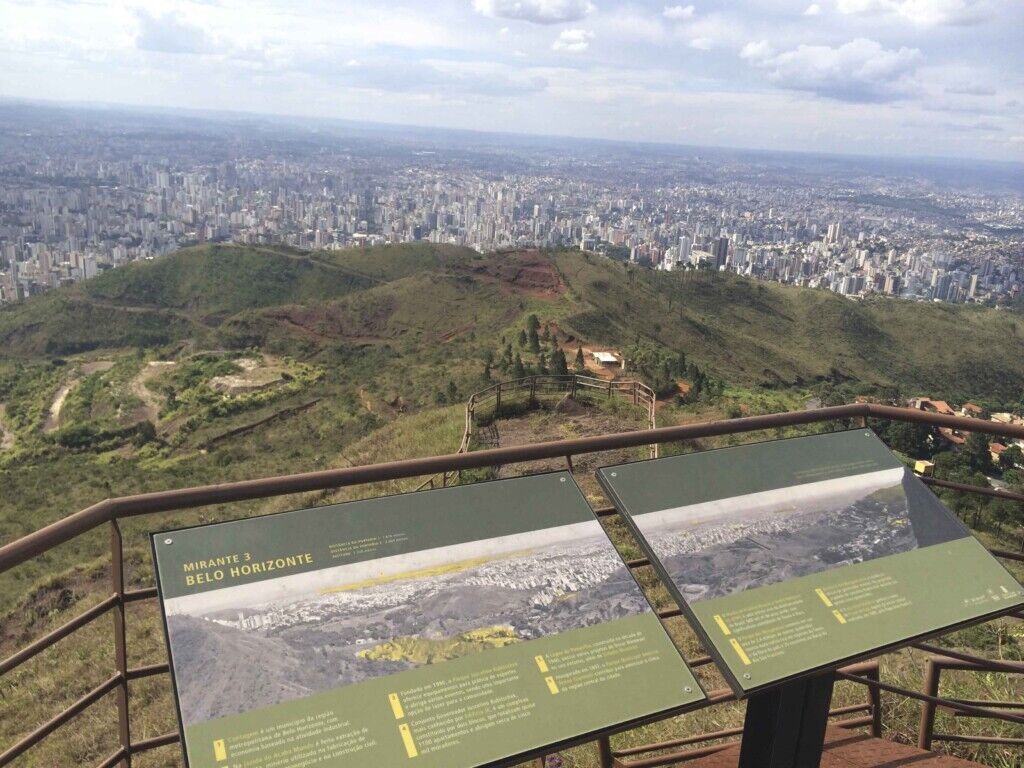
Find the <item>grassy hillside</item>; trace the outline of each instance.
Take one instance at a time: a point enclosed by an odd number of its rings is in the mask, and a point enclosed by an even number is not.
[[[655,273],[594,256],[562,252],[553,257],[581,305],[581,311],[567,318],[565,323],[585,337],[615,345],[635,335],[649,338],[673,350],[683,350],[726,379],[750,385],[802,385],[826,378],[834,380],[853,379],[877,385],[971,397],[1019,399],[1024,381],[1024,318],[1012,312],[974,307],[886,300],[853,301],[827,291],[787,287],[725,274],[699,273]]]
[[[468,249],[424,244],[308,254],[268,248],[204,246],[112,271],[90,282],[0,310],[0,354],[10,356],[64,355],[105,348],[162,346],[186,340],[232,348],[268,345],[281,352],[309,356],[345,344],[391,344],[404,353],[467,335],[495,340],[529,308],[586,341],[621,348],[641,339],[688,355],[726,380],[749,386],[803,386],[822,380],[851,380],[955,396],[1017,400],[1024,377],[1024,316],[1005,310],[884,300],[853,301],[823,290],[801,289],[713,273],[658,273],[578,252],[480,255]]]

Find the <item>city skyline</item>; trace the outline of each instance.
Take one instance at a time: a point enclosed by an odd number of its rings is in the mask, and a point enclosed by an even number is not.
[[[1024,160],[1022,57],[1013,35],[1024,21],[1024,7],[996,0],[789,0],[768,4],[746,0],[719,4],[567,0],[449,0],[429,5],[331,3],[286,10],[273,0],[257,3],[130,2],[111,5],[0,0],[7,23],[0,33],[0,65],[9,76],[0,91],[6,97],[229,111],[557,136],[778,150]]]
[[[201,242],[288,246],[316,250],[420,242],[470,247],[480,252],[534,248],[578,248],[663,271],[716,270],[858,297],[882,295],[912,299],[1003,304],[1017,300],[1024,277],[1020,256],[1024,235],[1024,178],[1015,165],[868,158],[532,138],[322,121],[312,126],[288,119],[205,119],[178,112],[151,113],[57,108],[17,103],[0,113],[0,304],[94,277],[128,262],[155,258]]]

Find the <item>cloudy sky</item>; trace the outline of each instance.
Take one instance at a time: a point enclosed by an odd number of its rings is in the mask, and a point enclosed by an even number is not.
[[[779,149],[934,155],[1024,160],[1024,2],[1013,0],[687,0],[421,0],[417,2],[326,0],[124,0],[0,0],[0,96],[231,110],[531,133]]]

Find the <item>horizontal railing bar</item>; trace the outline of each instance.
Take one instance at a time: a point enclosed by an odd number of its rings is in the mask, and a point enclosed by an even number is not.
[[[733,742],[725,742],[719,744],[707,746],[681,752],[675,752],[653,757],[629,761],[616,761],[616,765],[622,768],[660,768],[664,766],[670,766],[674,764],[712,755],[725,750],[733,746]]]
[[[133,590],[129,590],[124,593],[124,603],[130,603],[157,598],[158,594],[156,587],[150,587]]]
[[[1000,737],[978,735],[974,736],[955,734],[934,733],[931,737],[933,741],[941,741],[965,743],[979,743],[1009,745],[1024,745],[1024,738]]]
[[[177,743],[181,740],[178,732],[172,732],[158,736],[145,739],[132,743],[129,751],[132,755]]]
[[[1017,502],[1024,502],[1024,494],[1018,494],[990,487],[973,485],[948,481],[931,477],[920,477],[928,485],[946,488],[954,490],[1001,498]]]
[[[990,549],[989,551],[998,558],[1007,559],[1024,562],[1024,553],[1015,552],[999,549]]]
[[[948,427],[967,432],[976,432],[1016,438],[1024,438],[1024,426],[1005,424],[982,419],[967,417],[949,416],[916,409],[874,404],[865,404],[869,417],[927,424],[940,427]]]
[[[830,716],[836,716],[864,711],[870,711],[873,705],[867,701],[866,703],[848,705],[830,710]]]
[[[946,699],[921,693],[882,682],[838,671],[837,676],[845,680],[884,690],[888,692],[933,704],[940,707],[954,711],[961,711],[975,714],[982,717],[989,717],[1010,722],[1024,724],[1024,716],[1019,716],[1007,714],[972,706],[954,703]]]
[[[744,729],[740,727],[721,730],[704,734],[698,734],[660,742],[613,750],[613,757],[627,757],[639,754],[684,746],[691,744],[734,736],[742,733]]]
[[[873,715],[866,715],[860,717],[848,719],[831,723],[832,726],[837,728],[850,729],[862,727],[870,725],[874,726],[874,719]]]
[[[121,682],[121,677],[118,673],[83,696],[66,709],[37,728],[0,754],[0,767],[8,765],[15,759],[82,712],[119,686]]]
[[[157,675],[169,673],[169,663],[158,663],[129,669],[128,668],[126,676],[129,681],[134,681]]]
[[[34,641],[9,657],[0,662],[0,676],[4,675],[76,631],[87,625],[114,607],[118,602],[118,595],[112,595],[69,621]]]
[[[968,669],[977,668],[981,671],[997,671],[1015,674],[1024,674],[1024,662],[1008,662],[1000,660],[985,659],[965,653],[922,642],[912,643],[911,647],[926,652],[949,658],[966,664]],[[949,667],[942,658],[931,660],[938,666]]]
[[[676,426],[517,446],[508,446],[467,453],[460,453],[250,480],[142,494],[105,500],[14,541],[0,548],[0,573],[115,518],[197,507],[435,474],[447,471],[471,469],[622,448],[782,427],[867,415],[868,407],[865,403]]]

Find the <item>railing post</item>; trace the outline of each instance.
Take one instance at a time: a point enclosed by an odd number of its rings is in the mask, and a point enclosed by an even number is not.
[[[111,522],[111,579],[114,592],[117,598],[117,602],[113,609],[115,660],[120,680],[116,690],[120,745],[124,750],[124,757],[120,764],[123,768],[131,768],[132,759],[128,702],[129,695],[127,674],[128,670],[126,643],[125,618],[125,602],[124,597],[125,589],[122,535],[116,517]]]
[[[577,378],[576,374],[572,374],[571,387],[570,397],[574,400],[576,396],[577,382]],[[1022,540],[1022,546],[1024,546],[1024,540]]]
[[[610,379],[608,383],[607,397],[610,401],[612,394],[612,382]]]
[[[919,727],[918,748],[930,751],[934,729],[936,706],[935,702],[922,702],[920,723]],[[941,669],[935,658],[928,658],[924,683],[924,694],[933,697],[937,697],[939,693]]]
[[[494,418],[496,419],[500,416],[501,402],[501,394],[502,390],[503,382],[499,382],[496,389],[495,402]]]
[[[609,736],[605,735],[600,737],[597,742],[599,753],[599,764],[600,768],[613,768],[614,764],[614,759],[612,753]]]
[[[537,376],[531,376],[530,381],[530,385],[529,404],[531,408],[534,404],[536,399],[536,390]]]
[[[869,686],[868,691],[872,717],[871,732],[875,738],[882,738],[882,720],[881,697],[881,688],[874,686]],[[876,683],[880,682],[880,666],[876,663],[874,667],[867,672],[866,677]]]

